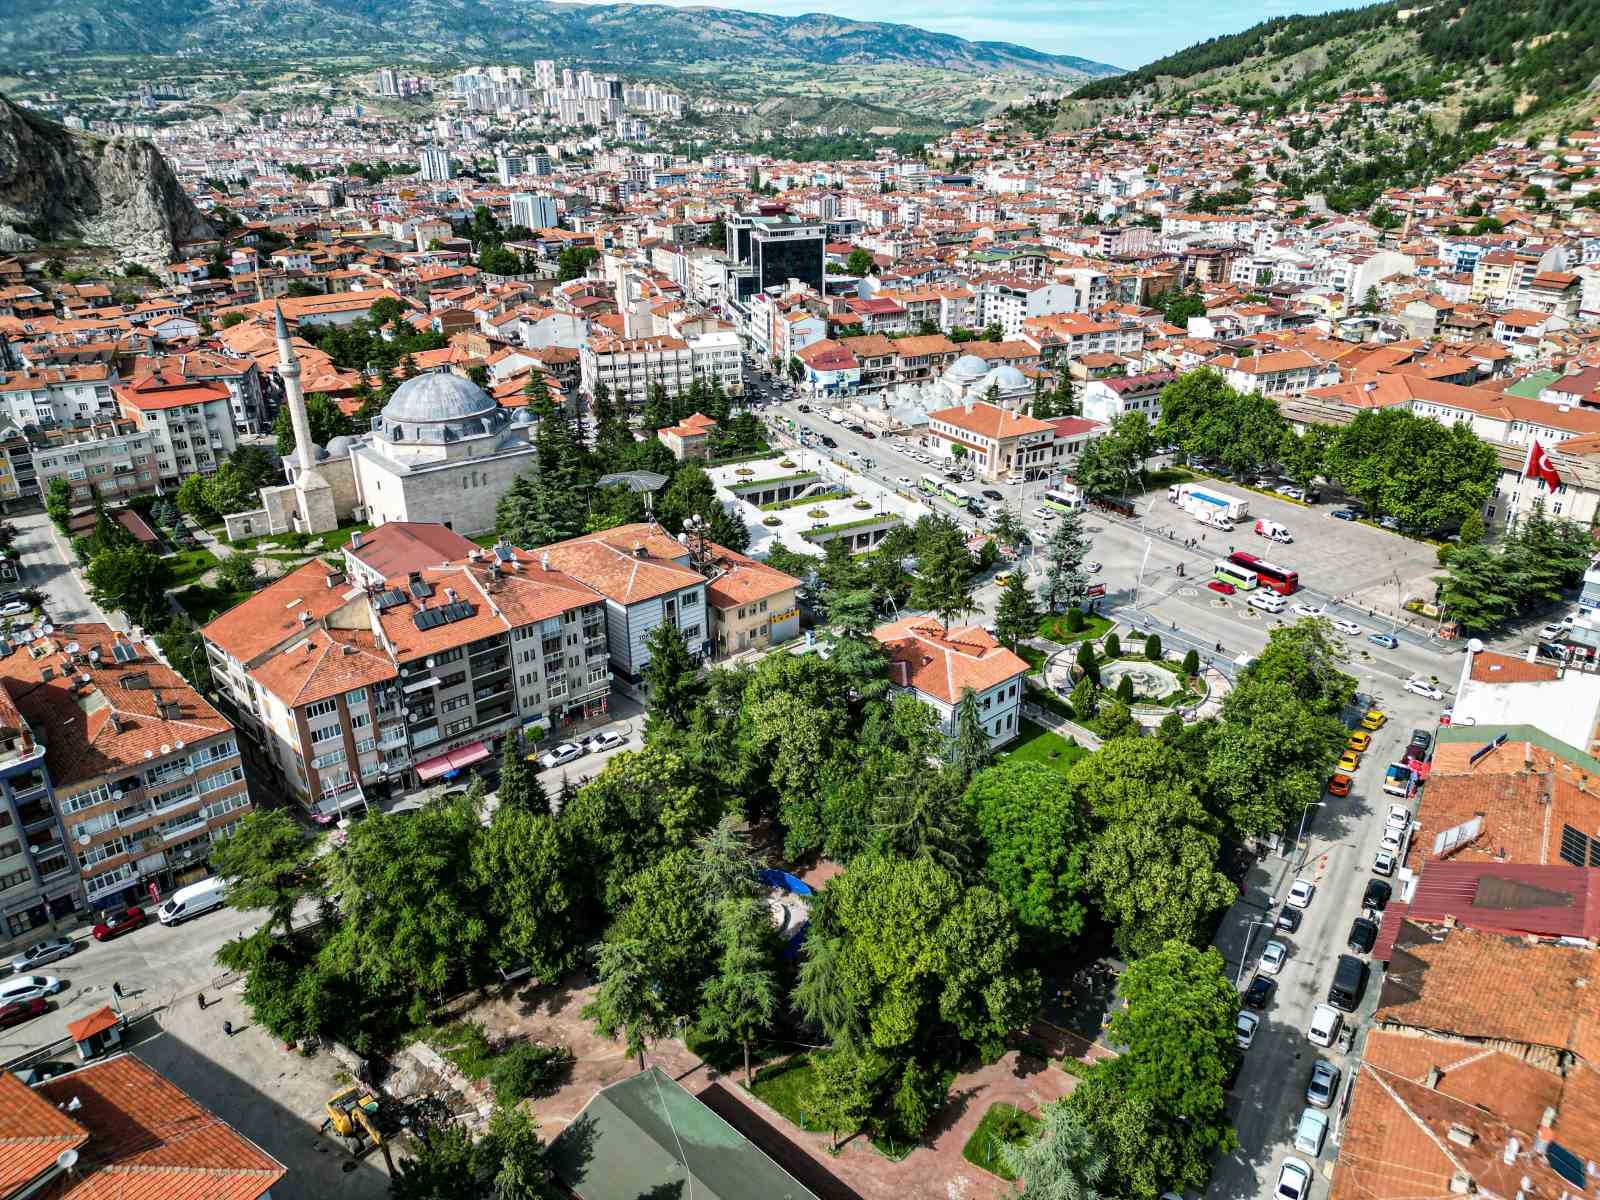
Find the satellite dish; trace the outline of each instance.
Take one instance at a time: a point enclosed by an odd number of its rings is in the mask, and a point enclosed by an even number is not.
[[[91,836],[85,833],[78,835],[77,844],[81,847],[87,847],[91,841]]]
[[[68,1148],[58,1154],[55,1161],[58,1168],[63,1171],[72,1171],[79,1159],[79,1153],[77,1149]]]

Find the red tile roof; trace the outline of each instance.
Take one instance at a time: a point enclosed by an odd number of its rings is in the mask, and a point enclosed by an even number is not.
[[[261,590],[239,605],[217,617],[201,629],[203,636],[245,664],[294,637],[303,628],[298,614],[308,611],[316,623],[348,602],[360,590],[345,582],[329,583],[342,574],[317,558]]]
[[[325,629],[313,627],[304,638],[287,649],[268,657],[252,669],[250,677],[292,709],[397,677],[397,669],[370,631],[362,630]]]
[[[0,1072],[0,1195],[8,1196],[53,1167],[57,1157],[64,1150],[81,1148],[90,1136],[86,1130],[10,1072]]]
[[[343,547],[344,552],[384,578],[400,575],[428,566],[463,558],[477,548],[474,543],[438,522],[388,522],[360,535],[358,548],[355,537]]]
[[[74,1041],[81,1042],[116,1026],[119,1019],[115,1011],[110,1006],[103,1006],[84,1017],[67,1024],[67,1031]]]
[[[980,693],[1012,678],[1027,674],[1027,662],[998,644],[987,632],[975,626],[942,630],[937,620],[927,616],[915,616],[877,628],[873,635],[884,647],[890,659],[890,680],[897,686],[910,688],[954,706],[968,689]]]

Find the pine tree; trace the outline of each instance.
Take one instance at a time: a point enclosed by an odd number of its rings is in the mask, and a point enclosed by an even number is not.
[[[673,407],[663,384],[658,381],[649,386],[641,415],[641,425],[645,432],[652,435],[660,429],[673,424]]]
[[[954,727],[949,749],[950,760],[960,787],[963,791],[974,775],[993,762],[993,752],[987,731],[983,727],[975,693],[970,687],[963,691],[954,713]]]
[[[1039,592],[1040,598],[1053,613],[1082,601],[1087,592],[1088,580],[1082,566],[1088,550],[1082,527],[1082,509],[1074,509],[1061,515],[1053,531],[1045,551],[1046,566],[1044,580]]]
[[[536,770],[527,760],[529,748],[520,734],[512,734],[506,739],[497,794],[500,807],[518,809],[549,814],[550,801]]]
[[[996,629],[1000,642],[1014,651],[1020,642],[1034,635],[1038,626],[1040,614],[1031,594],[1027,589],[1020,571],[1014,571],[1001,593],[996,610]]]

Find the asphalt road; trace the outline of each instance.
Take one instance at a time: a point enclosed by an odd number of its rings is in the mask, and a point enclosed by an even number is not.
[[[69,565],[73,561],[68,546],[43,511],[15,515],[7,519],[20,531],[15,546],[21,568],[21,584],[39,589],[47,598],[46,614],[53,622],[105,622],[107,618],[88,596],[78,575]],[[116,627],[126,627],[119,614]]]

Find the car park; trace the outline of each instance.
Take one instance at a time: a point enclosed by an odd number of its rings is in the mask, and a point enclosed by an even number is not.
[[[1296,1150],[1313,1158],[1318,1158],[1330,1123],[1326,1114],[1314,1108],[1308,1107],[1303,1111],[1294,1136],[1293,1143]]]
[[[1259,965],[1259,970],[1269,975],[1277,975],[1282,969],[1287,960],[1288,954],[1288,946],[1284,942],[1273,939],[1265,943]]]
[[[92,936],[98,941],[105,941],[122,935],[145,924],[147,918],[143,909],[136,906],[130,906],[108,913],[103,921],[95,925],[92,930]]]
[[[1304,909],[1308,907],[1315,893],[1315,885],[1309,880],[1302,878],[1297,878],[1291,886],[1285,902],[1295,908]]]
[[[1370,709],[1361,718],[1360,725],[1362,729],[1375,732],[1383,727],[1387,720],[1387,715],[1384,711],[1376,709]]]
[[[1387,633],[1376,632],[1368,634],[1367,641],[1386,649],[1395,649],[1398,645],[1398,640],[1393,634]]]
[[[1355,751],[1345,750],[1336,764],[1338,772],[1353,773],[1360,768],[1360,756]]]
[[[549,769],[564,765],[575,760],[583,755],[584,751],[582,747],[575,743],[568,742],[560,744],[548,751],[538,756],[538,763],[541,769]]]
[[[1236,1021],[1236,1043],[1241,1050],[1246,1050],[1250,1047],[1260,1022],[1260,1017],[1250,1012],[1242,1011],[1237,1014]]]
[[[589,753],[596,753],[614,750],[627,744],[627,737],[622,733],[615,730],[603,730],[592,735],[586,743]]]
[[[1378,879],[1373,879],[1368,882],[1363,894],[1362,903],[1363,908],[1375,910],[1380,912],[1384,910],[1392,894],[1392,886],[1384,880]]]
[[[1349,795],[1354,781],[1350,775],[1341,772],[1337,772],[1330,777],[1326,789],[1331,796],[1342,797]]]
[[[1377,923],[1366,917],[1358,917],[1353,920],[1347,939],[1347,947],[1354,952],[1364,954],[1370,953],[1375,944],[1379,928]]]
[[[1281,1166],[1273,1200],[1306,1200],[1310,1189],[1312,1174],[1308,1165],[1299,1159],[1287,1157]]]
[[[52,937],[31,945],[10,960],[11,970],[19,974],[67,957],[76,952],[78,945],[72,939],[65,937]]]
[[[1359,636],[1363,631],[1361,625],[1346,619],[1335,619],[1333,623],[1335,630],[1348,636]]]
[[[0,1028],[7,1028],[43,1014],[48,1009],[48,1001],[42,996],[35,996],[27,1000],[0,1001]]]
[[[1217,593],[1225,596],[1234,595],[1237,590],[1235,586],[1224,581],[1214,579],[1207,582],[1207,588]]]
[[[1342,1025],[1342,1017],[1338,1010],[1327,1004],[1319,1004],[1313,1010],[1307,1032],[1308,1039],[1314,1044],[1326,1047],[1332,1046]]]
[[[1339,1070],[1331,1064],[1319,1058],[1313,1065],[1306,1093],[1306,1101],[1317,1108],[1330,1108],[1337,1096],[1341,1076]]]
[[[1259,1010],[1264,1009],[1270,1000],[1275,987],[1275,982],[1270,976],[1258,974],[1253,978],[1244,995],[1244,1004],[1251,1009]]]
[[[1427,681],[1419,679],[1411,679],[1406,682],[1404,686],[1407,692],[1432,700],[1437,701],[1444,699],[1444,694],[1442,690]]]
[[[1384,876],[1392,876],[1395,870],[1396,862],[1395,852],[1388,849],[1380,849],[1374,856],[1373,870],[1377,873]]]
[[[1283,932],[1292,933],[1298,931],[1302,918],[1301,913],[1298,909],[1285,905],[1280,909],[1274,922],[1274,930]]]

